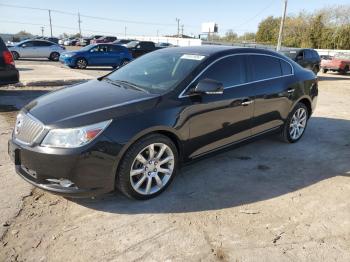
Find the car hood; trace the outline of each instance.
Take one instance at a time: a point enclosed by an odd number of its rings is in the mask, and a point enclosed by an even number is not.
[[[67,51],[69,52],[65,52],[61,54],[64,55],[72,56],[76,55],[80,53],[84,53],[83,52],[75,51]]]
[[[144,111],[155,106],[160,95],[149,94],[145,92],[133,89],[125,85],[121,86],[112,84],[106,81],[92,80],[91,81],[81,84],[64,88],[50,93],[40,97],[26,105],[24,109],[44,124],[50,127],[76,127],[90,124]]]

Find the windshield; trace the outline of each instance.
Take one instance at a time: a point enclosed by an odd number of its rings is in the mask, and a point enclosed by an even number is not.
[[[128,48],[132,48],[136,47],[136,45],[140,42],[138,41],[132,41],[126,44],[127,49]]]
[[[124,66],[107,76],[108,79],[114,81],[119,81],[133,85],[138,87],[146,92],[160,94],[171,90],[188,76],[191,71],[201,63],[205,56],[180,53],[158,52],[154,52],[145,55]]]
[[[281,51],[281,53],[288,57],[292,59],[295,59],[297,54],[297,51],[293,50],[289,50],[291,51]]]
[[[88,45],[76,51],[88,51],[93,47],[97,45],[94,44],[90,44],[92,45]]]

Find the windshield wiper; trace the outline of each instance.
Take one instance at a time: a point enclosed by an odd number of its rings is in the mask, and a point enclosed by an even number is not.
[[[111,80],[113,81],[128,85],[129,86],[139,91],[143,91],[144,92],[149,93],[148,91],[135,84],[125,80]]]

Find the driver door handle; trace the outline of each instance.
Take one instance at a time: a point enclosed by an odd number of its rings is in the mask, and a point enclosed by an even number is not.
[[[294,89],[288,89],[287,92],[288,93],[290,94],[294,92],[296,90]]]

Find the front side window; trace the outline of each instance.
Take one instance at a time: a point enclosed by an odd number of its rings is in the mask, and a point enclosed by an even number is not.
[[[212,79],[222,83],[224,87],[230,87],[246,83],[245,57],[246,56],[238,55],[236,56],[232,56],[224,58],[218,61],[208,68],[199,78],[199,80],[206,79]]]
[[[138,87],[146,91],[146,92],[159,94],[170,91],[174,88],[190,74],[205,58],[205,56],[180,53],[175,53],[152,52],[138,58],[107,76],[107,79],[114,81],[119,81],[129,83]]]
[[[282,76],[282,72],[281,68],[280,59],[274,57],[262,55],[252,55],[251,57],[251,61],[254,74],[253,78],[255,82],[256,81],[268,79]]]

